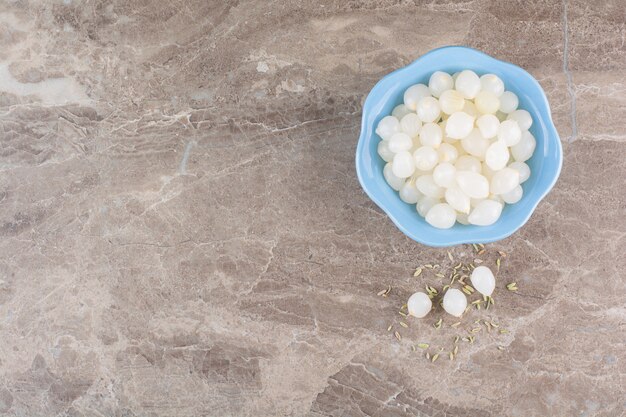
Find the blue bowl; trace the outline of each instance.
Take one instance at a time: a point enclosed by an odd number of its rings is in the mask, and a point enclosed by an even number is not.
[[[356,153],[356,170],[361,185],[370,198],[384,211],[400,230],[413,240],[429,246],[442,247],[466,243],[485,243],[497,241],[508,237],[525,224],[541,200],[552,189],[559,175],[562,164],[562,150],[560,140],[552,120],[549,104],[545,94],[538,82],[527,72],[516,65],[498,60],[474,49],[457,46],[449,46],[430,51],[409,65],[387,75],[376,84],[367,97],[363,109],[361,132]],[[386,182],[383,176],[384,162],[377,153],[377,146],[381,138],[374,133],[379,120],[391,113],[394,107],[403,102],[403,93],[410,86],[417,83],[427,84],[431,74],[437,70],[452,73],[468,68],[481,75],[487,73],[497,74],[504,82],[506,90],[512,91],[519,97],[519,108],[529,111],[534,121],[530,131],[537,140],[537,147],[531,159],[525,162],[531,167],[531,177],[522,185],[524,192],[523,198],[516,204],[506,205],[499,220],[491,226],[479,226],[455,224],[452,228],[443,230],[432,227],[416,212],[415,206],[403,202],[397,193]]]

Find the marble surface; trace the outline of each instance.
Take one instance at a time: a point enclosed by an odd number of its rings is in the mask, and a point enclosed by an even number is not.
[[[0,0],[0,416],[593,416],[626,416],[626,274],[626,8],[623,0],[576,1],[398,1],[392,0],[256,1],[50,1]],[[562,178],[525,227],[508,239],[488,246],[484,262],[494,265],[498,250],[505,251],[492,310],[473,311],[456,330],[448,317],[439,331],[432,326],[440,311],[425,321],[410,320],[401,328],[398,310],[413,290],[441,282],[430,272],[414,279],[413,272],[420,263],[436,262],[449,269],[446,250],[426,248],[405,238],[359,188],[353,161],[363,98],[380,77],[432,49],[447,44],[469,45],[528,69],[547,91],[565,152]],[[511,333],[479,331],[474,344],[461,341],[455,361],[446,358],[456,334],[466,335],[479,317],[492,320]],[[428,341],[431,353],[445,349],[434,364],[410,346]],[[455,261],[475,259],[470,245],[450,249]],[[516,294],[503,289],[510,280],[520,283]],[[386,298],[376,294],[389,285],[393,288]]]

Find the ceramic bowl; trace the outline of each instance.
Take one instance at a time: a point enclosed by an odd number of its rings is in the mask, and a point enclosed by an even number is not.
[[[555,184],[562,166],[562,147],[551,117],[550,107],[545,94],[538,82],[527,72],[518,66],[494,58],[479,51],[467,47],[449,46],[430,51],[409,65],[393,72],[381,79],[368,94],[363,107],[361,130],[356,153],[356,165],[357,175],[365,192],[389,217],[400,230],[413,240],[429,246],[440,247],[469,243],[486,243],[501,240],[511,235],[526,223],[541,200],[545,197]],[[487,73],[497,74],[504,82],[506,90],[514,92],[519,98],[519,108],[529,111],[534,121],[530,129],[538,144],[531,159],[525,162],[531,167],[531,177],[521,185],[525,193],[517,204],[506,204],[499,221],[490,226],[480,226],[455,224],[452,228],[443,230],[432,227],[416,211],[415,205],[404,203],[396,192],[386,183],[383,174],[384,162],[377,153],[377,146],[381,138],[374,132],[378,122],[384,117],[391,114],[394,107],[403,102],[403,93],[410,86],[417,83],[427,84],[431,74],[438,70],[451,73],[470,68],[479,75]]]

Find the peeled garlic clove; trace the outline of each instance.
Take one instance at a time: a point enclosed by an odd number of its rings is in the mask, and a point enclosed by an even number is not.
[[[409,113],[403,117],[400,121],[401,130],[412,138],[417,136],[419,132],[422,125],[421,121],[418,116],[414,113]]]
[[[435,71],[431,76],[429,80],[429,88],[431,95],[438,98],[444,91],[452,89],[454,86],[454,81],[451,75],[447,73],[440,71]]]
[[[417,188],[420,192],[426,196],[433,198],[439,199],[443,197],[445,190],[434,182],[432,175],[424,175],[417,178],[415,183]]]
[[[442,143],[437,150],[440,162],[445,162],[454,163],[457,159],[458,155],[458,151],[456,147],[450,144],[446,143]]]
[[[489,226],[496,222],[499,218],[502,212],[503,204],[494,200],[486,199],[477,204],[468,217],[468,220],[470,224],[481,226]]]
[[[413,145],[413,142],[410,136],[405,133],[400,132],[395,134],[389,139],[388,144],[389,150],[394,153],[410,150]]]
[[[495,171],[503,169],[506,165],[509,160],[510,155],[509,150],[505,142],[500,140],[497,140],[488,147],[485,154],[485,162],[489,167],[491,169]]]
[[[451,163],[444,162],[437,165],[434,169],[432,174],[434,182],[438,185],[442,187],[449,187],[456,183],[455,182],[456,169]]]
[[[480,77],[481,87],[481,91],[488,91],[494,94],[496,97],[500,97],[504,92],[504,84],[502,80],[497,76],[493,74],[486,74]]]
[[[456,90],[460,92],[466,99],[474,99],[479,92],[481,88],[481,83],[480,79],[477,74],[473,71],[469,70],[463,70],[457,77],[455,81],[455,86]]]
[[[401,188],[399,192],[399,195],[402,201],[409,204],[416,204],[419,200],[420,197],[422,197],[422,193],[416,188],[415,184],[411,181],[407,181]]]
[[[495,172],[491,180],[490,191],[494,194],[503,194],[508,192],[512,190],[519,185],[519,172],[511,168],[508,167],[496,172]]]
[[[448,204],[458,212],[468,214],[470,211],[470,199],[458,186],[454,186],[449,188],[445,192],[445,199]]]
[[[477,173],[481,173],[481,163],[476,157],[469,155],[463,155],[459,156],[455,164],[457,171],[471,171]]]
[[[517,161],[512,163],[507,167],[517,170],[520,175],[520,184],[525,182],[530,176],[531,173],[530,168],[526,163]]]
[[[520,140],[522,136],[522,132],[519,126],[516,121],[512,120],[506,120],[499,124],[498,132],[497,136],[499,140],[503,140],[507,146],[513,146],[517,144]]]
[[[489,183],[483,175],[470,171],[457,171],[456,181],[462,191],[471,198],[486,198],[489,194]]]
[[[456,317],[461,317],[465,310],[467,306],[467,299],[463,293],[459,290],[455,288],[449,288],[446,292],[443,298],[443,307],[446,312]]]
[[[418,170],[425,171],[430,171],[436,166],[439,159],[438,154],[436,150],[429,146],[420,146],[413,154],[415,165]]]
[[[456,220],[456,213],[454,209],[448,204],[444,203],[440,203],[433,206],[428,212],[425,219],[428,223],[434,227],[441,229],[446,229],[451,228],[454,224]]]
[[[391,114],[393,116],[400,120],[406,115],[410,113],[411,113],[411,111],[406,105],[402,104],[401,104],[395,107],[394,108]]]
[[[426,123],[430,123],[434,122],[438,119],[440,114],[440,109],[439,102],[436,98],[428,96],[421,99],[418,103],[416,111],[418,115],[422,122]]]
[[[429,97],[430,93],[429,89],[426,85],[422,84],[415,84],[410,87],[405,91],[404,96],[404,103],[407,108],[412,111],[415,111],[420,100],[425,97]]]
[[[532,118],[529,112],[523,109],[519,109],[512,112],[507,116],[507,120],[515,120],[519,126],[522,131],[527,130],[532,126]]]
[[[512,190],[506,193],[501,194],[501,196],[502,200],[508,204],[514,204],[520,201],[523,195],[523,190],[521,186],[522,185],[519,185]]]
[[[377,148],[378,153],[381,158],[386,162],[390,162],[393,160],[394,154],[394,153],[389,150],[388,143],[390,142],[384,141],[380,141]]]
[[[440,200],[435,198],[425,196],[420,198],[416,206],[417,211],[421,217],[426,217],[427,214],[430,209],[435,205],[440,203]]]
[[[376,129],[376,133],[384,140],[388,140],[396,133],[400,131],[400,122],[396,117],[392,116],[386,116],[380,121]]]
[[[422,127],[419,133],[419,137],[422,145],[426,146],[430,146],[436,149],[442,141],[443,137],[443,133],[441,128],[438,124],[432,123],[425,123]]]
[[[476,107],[476,106],[473,101],[469,100],[465,100],[465,103],[463,108],[462,111],[466,113],[475,118],[478,118],[480,115],[480,113]]]
[[[484,159],[487,150],[490,145],[490,141],[482,136],[478,129],[473,129],[466,137],[461,140],[462,147],[471,155],[476,157],[480,159]]]
[[[519,102],[517,95],[510,91],[505,91],[500,97],[500,111],[507,114],[512,112],[516,110],[518,106]]]
[[[466,113],[461,111],[453,113],[447,120],[445,130],[447,136],[454,139],[462,139],[468,135],[472,131],[475,118]]]
[[[532,153],[533,154],[536,147],[536,141],[533,135],[528,131],[524,131],[521,138],[519,142],[511,148],[511,153],[516,161],[520,162],[524,162],[532,157]]]
[[[413,156],[407,151],[402,151],[395,154],[392,163],[392,171],[395,176],[399,178],[406,178],[412,175],[415,171],[415,164]]]
[[[480,132],[483,137],[489,139],[493,138],[497,135],[500,122],[496,116],[492,114],[484,114],[477,119],[476,124]]]
[[[407,302],[407,307],[409,315],[413,316],[417,318],[423,318],[429,313],[432,308],[432,302],[428,295],[422,292],[416,292],[410,296]]]
[[[488,267],[484,266],[478,266],[473,270],[470,278],[472,285],[477,291],[486,296],[491,296],[491,295],[495,289],[495,285],[496,283],[495,278],[492,272]]]
[[[399,191],[402,186],[405,182],[405,180],[394,175],[392,169],[392,162],[386,164],[383,170],[383,175],[386,181],[394,190]]]
[[[451,90],[444,91],[439,98],[439,102],[441,110],[444,113],[450,115],[463,109],[465,102],[465,100],[462,94],[455,90],[449,89]]]
[[[494,93],[487,91],[480,91],[476,96],[474,101],[476,108],[480,113],[485,114],[495,114],[499,109],[500,105],[500,101],[498,97]]]

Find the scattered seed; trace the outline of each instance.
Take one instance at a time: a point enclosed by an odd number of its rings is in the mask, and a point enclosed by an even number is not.
[[[465,294],[470,295],[471,295],[471,292],[469,291],[465,288],[462,289],[462,290]]]
[[[412,345],[411,347],[412,351],[416,351],[415,345]]]
[[[382,290],[377,293],[378,296],[384,296],[388,295],[391,290],[391,289],[390,285],[387,289]]]
[[[494,297],[489,296],[488,298],[489,304],[494,305],[495,303],[495,302],[493,298]]]
[[[454,360],[454,354],[451,352],[449,352],[449,360],[452,360],[450,361]]]
[[[449,287],[450,289],[450,285],[445,285],[442,289],[442,291],[446,291]]]
[[[427,349],[429,348],[429,344],[425,343],[419,343],[417,346],[422,349]]]
[[[475,340],[475,337],[474,336],[470,336],[469,338],[470,342],[470,344],[473,344]]]
[[[482,303],[482,300],[476,300],[470,303],[474,305]]]
[[[471,292],[469,293],[474,293],[475,291],[475,290],[472,286],[468,285],[466,285],[462,288],[464,288]]]
[[[476,264],[480,264],[483,263],[483,260],[476,258],[478,259],[474,259],[474,263]]]
[[[387,329],[388,332],[391,331],[392,327],[393,329],[393,324],[390,324]]]
[[[465,337],[461,340],[468,342],[470,342],[470,338],[469,337]]]
[[[476,252],[480,251],[479,250],[478,246],[476,244],[472,244],[473,247]]]
[[[474,328],[470,330],[471,333],[475,333],[480,332],[481,328],[479,327],[475,328]]]
[[[402,327],[407,328],[408,328],[408,325],[405,323],[401,321],[399,323]]]
[[[401,311],[399,311],[398,314],[405,318],[409,316],[405,313]]]
[[[430,359],[430,353],[426,352],[426,359]]]
[[[502,334],[508,334],[509,332],[508,330],[504,329],[500,329],[499,333],[500,332]]]
[[[501,261],[500,257],[499,259],[498,257],[496,260],[496,265],[498,270],[500,269]]]
[[[457,344],[459,340],[459,336],[455,336],[454,344]]]
[[[447,254],[450,261],[453,261],[453,257],[451,253],[450,252],[449,250],[447,253]]]
[[[462,266],[462,262],[459,262],[454,268],[455,270],[460,268]]]
[[[433,267],[433,265],[431,264],[427,264],[423,266],[428,269],[432,269]]]
[[[453,324],[452,323],[451,327],[456,327],[460,325],[461,323],[462,322],[457,322]]]
[[[472,263],[470,263],[469,266],[471,270],[475,269],[477,267]]]
[[[481,305],[479,304],[477,304],[476,307],[477,310],[481,310]]]
[[[433,269],[437,269],[441,267],[440,266],[439,264],[435,264],[434,266],[433,264]]]
[[[453,350],[453,354],[456,355],[457,355],[458,351],[458,345],[456,345]]]
[[[395,331],[394,334],[397,340],[400,341],[401,341],[402,338],[401,337],[400,333],[397,331]]]
[[[511,282],[505,287],[510,291],[517,291],[518,289],[516,282]]]
[[[433,355],[431,360],[433,363],[438,359],[439,355],[439,353],[438,353],[434,355]]]
[[[434,325],[435,328],[438,329],[441,327],[442,323],[442,318],[440,318]]]
[[[482,249],[476,254],[479,255],[483,255],[486,251],[486,249]]]
[[[400,309],[401,310],[407,310],[408,308],[407,304],[403,304]]]
[[[503,258],[507,257],[507,256],[506,252],[500,251],[498,251],[498,254]]]
[[[486,248],[485,247],[485,245],[480,243],[477,245],[482,249]]]
[[[498,328],[499,326],[500,325],[492,321],[491,324],[494,328]]]
[[[413,276],[415,277],[419,277],[422,273],[422,267],[420,267],[416,269],[414,273],[413,271]]]
[[[498,346],[497,348],[502,351],[506,349],[505,348],[504,346]]]
[[[439,278],[444,278],[445,276],[445,275],[441,273],[438,273],[434,275]]]

